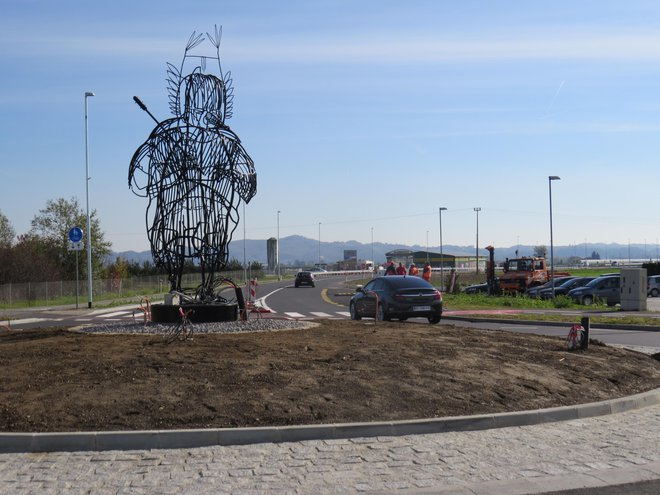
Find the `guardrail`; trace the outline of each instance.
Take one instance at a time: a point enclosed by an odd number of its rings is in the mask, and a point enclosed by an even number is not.
[[[329,277],[336,276],[350,276],[354,275],[365,276],[370,276],[374,274],[374,272],[370,270],[348,270],[344,271],[329,271],[321,272],[311,271],[316,279]]]

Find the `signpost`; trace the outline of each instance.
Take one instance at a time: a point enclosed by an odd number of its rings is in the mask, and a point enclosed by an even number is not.
[[[79,251],[83,250],[84,246],[82,241],[83,237],[83,232],[81,228],[77,227],[73,227],[69,230],[68,235],[69,242],[68,251],[76,251],[76,309],[80,308],[79,307],[79,264],[78,266]]]

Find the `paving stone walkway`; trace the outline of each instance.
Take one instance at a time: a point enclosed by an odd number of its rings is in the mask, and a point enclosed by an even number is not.
[[[564,486],[567,480],[583,480],[606,479],[611,483],[625,482],[627,472],[642,472],[647,479],[660,479],[660,405],[623,413],[565,422],[479,431],[338,440],[212,447],[172,450],[13,454],[0,454],[0,493],[25,494],[225,494],[320,494],[343,493],[538,493]]]

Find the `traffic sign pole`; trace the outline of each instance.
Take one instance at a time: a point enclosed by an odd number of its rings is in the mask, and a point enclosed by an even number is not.
[[[70,243],[69,250],[75,250],[76,254],[76,309],[79,309],[79,252],[82,248],[83,231],[78,227],[74,227],[69,230],[68,236]]]
[[[79,309],[79,250],[76,250],[76,309]]]

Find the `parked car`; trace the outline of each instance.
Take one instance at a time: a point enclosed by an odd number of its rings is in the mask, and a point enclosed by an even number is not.
[[[463,289],[463,292],[467,294],[487,293],[488,291],[488,284],[486,283],[481,283],[479,284],[475,284],[467,286]]]
[[[648,284],[647,295],[653,297],[658,297],[660,294],[660,275],[648,276]]]
[[[432,285],[420,277],[400,275],[395,275],[384,277],[376,277],[363,287],[359,286],[349,304],[351,319],[358,320],[364,317],[375,317],[379,320],[388,321],[395,318],[403,321],[411,317],[426,317],[430,323],[434,324],[440,322],[442,311],[442,294]]]
[[[621,302],[620,291],[620,275],[598,277],[588,283],[584,286],[570,290],[566,295],[572,298],[576,302],[580,304],[589,305],[593,304],[597,299],[606,302],[609,307]]]
[[[313,274],[309,271],[301,271],[296,274],[296,276],[294,284],[296,288],[300,287],[302,285],[307,285],[315,288],[315,278]]]
[[[537,286],[528,288],[524,294],[529,297],[533,297],[536,298],[540,297],[540,292],[545,289],[552,288],[552,281],[549,281],[544,284]],[[576,278],[572,276],[562,276],[560,277],[555,277],[554,280],[555,287],[559,286],[563,283],[569,280]]]
[[[595,279],[597,277],[577,277],[564,282],[557,286],[555,286],[555,296],[560,295],[565,295],[571,290],[575,288],[581,287],[585,285]],[[550,287],[548,288],[544,288],[539,292],[539,296],[543,299],[552,299],[552,288]]]

